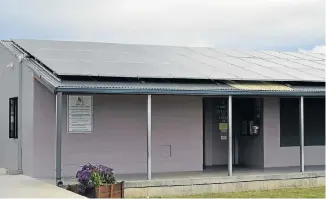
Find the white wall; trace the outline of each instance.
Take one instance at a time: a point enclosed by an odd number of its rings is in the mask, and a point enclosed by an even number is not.
[[[13,139],[9,139],[9,97],[18,97],[18,61],[5,47],[0,44],[0,89],[1,93],[0,98],[0,155],[0,168],[17,169],[18,163],[18,141]],[[9,63],[14,63],[15,67],[11,68],[6,67]]]
[[[19,63],[17,58],[7,49],[0,43],[0,89],[1,93],[0,98],[0,168],[6,168],[12,170],[18,169],[18,139],[9,139],[9,98],[14,97],[18,97],[18,80],[19,76],[18,71]],[[23,172],[28,175],[33,175],[33,126],[33,81],[33,72],[23,64],[23,78],[22,111],[22,128],[23,168]],[[11,63],[15,64],[11,69],[6,66]]]
[[[23,64],[23,77],[22,84],[23,82],[22,97],[22,151],[23,149],[22,156],[22,166],[24,174],[28,175],[33,176],[35,171],[34,170],[34,122],[33,124],[34,118],[34,74],[32,70],[27,67]]]
[[[62,152],[63,176],[74,176],[79,166],[89,162],[97,164],[105,164],[115,169],[115,173],[146,173],[146,153],[147,117],[146,104],[147,96],[135,95],[94,95],[94,132],[90,134],[71,134],[67,133],[66,124],[66,116],[63,117],[63,148]],[[201,170],[203,157],[202,141],[202,107],[201,98],[197,97],[165,96],[153,96],[152,103],[152,172],[177,171],[186,171]],[[35,170],[37,170],[36,177],[54,177],[55,155],[55,97],[43,86],[36,83],[35,94],[37,104],[35,111]]]
[[[280,102],[279,98],[265,98],[264,101],[264,167],[300,166],[300,147],[280,147]],[[325,146],[305,146],[305,165],[325,165]]]

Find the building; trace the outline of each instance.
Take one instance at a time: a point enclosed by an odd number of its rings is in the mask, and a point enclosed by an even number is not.
[[[105,164],[113,168],[117,174],[125,174],[146,173],[149,180],[154,172],[200,171],[217,166],[228,166],[227,174],[232,175],[234,165],[250,168],[268,168],[300,166],[302,173],[308,165],[325,165],[325,59],[323,54],[294,52],[250,51],[246,52],[205,48],[158,46],[56,41],[24,40],[0,41],[0,167],[15,171],[22,170],[25,174],[39,178],[56,178],[58,182],[63,177],[74,176],[79,166],[88,163]]]

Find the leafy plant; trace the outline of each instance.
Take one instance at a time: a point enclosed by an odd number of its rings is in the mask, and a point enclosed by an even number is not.
[[[78,180],[78,191],[79,193],[83,193],[88,189],[105,184],[112,184],[116,182],[115,177],[114,179],[113,169],[103,165],[92,165],[89,163],[80,168],[82,169],[78,171],[77,170],[76,177]]]
[[[100,174],[96,172],[92,172],[90,178],[91,181],[93,186],[94,186],[94,187],[103,185],[102,178],[101,180],[101,176]]]

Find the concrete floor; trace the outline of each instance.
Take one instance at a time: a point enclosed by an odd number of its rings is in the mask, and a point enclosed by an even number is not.
[[[167,179],[184,179],[205,178],[220,177],[224,177],[228,176],[228,171],[227,166],[217,166],[213,167],[209,167],[202,171],[177,172],[157,173],[152,173],[152,180]],[[300,173],[300,167],[290,167],[268,168],[261,168],[263,169],[255,168],[249,168],[234,166],[233,169],[233,176],[254,175],[282,174],[293,173]],[[147,179],[147,175],[143,173],[144,174],[115,174],[116,181],[142,181]],[[308,172],[319,171],[325,171],[325,166],[306,166],[304,170]],[[78,182],[75,178],[63,178],[64,184],[73,184]],[[55,179],[42,179],[50,183],[55,183]]]
[[[0,198],[86,198],[74,193],[45,182],[28,176],[22,175],[5,175],[4,169],[0,169]]]
[[[214,167],[209,167],[202,171],[177,172],[159,173],[152,173],[152,179],[166,179],[197,178],[220,177],[228,176],[228,171],[227,166],[218,166]],[[235,166],[233,168],[233,176],[254,175],[274,174],[291,173],[300,173],[300,167],[290,167],[268,168],[247,168]],[[116,174],[116,179],[120,181],[128,181],[147,180],[147,174]],[[306,166],[304,170],[308,172],[311,171],[325,171],[325,166]]]

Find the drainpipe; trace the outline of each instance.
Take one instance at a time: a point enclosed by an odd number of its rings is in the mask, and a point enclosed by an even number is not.
[[[18,163],[17,167],[18,173],[22,173],[23,172],[22,169],[22,118],[22,92],[23,80],[22,82],[23,74],[22,68],[23,66],[23,62],[24,56],[20,56],[19,58],[18,56],[19,61],[18,72],[19,73],[18,78]]]
[[[63,185],[62,181],[61,170],[62,172],[61,163],[62,145],[62,94],[63,93],[60,92],[56,93],[56,146],[56,150],[55,154],[56,154],[55,164],[56,182],[58,186],[59,186]]]

